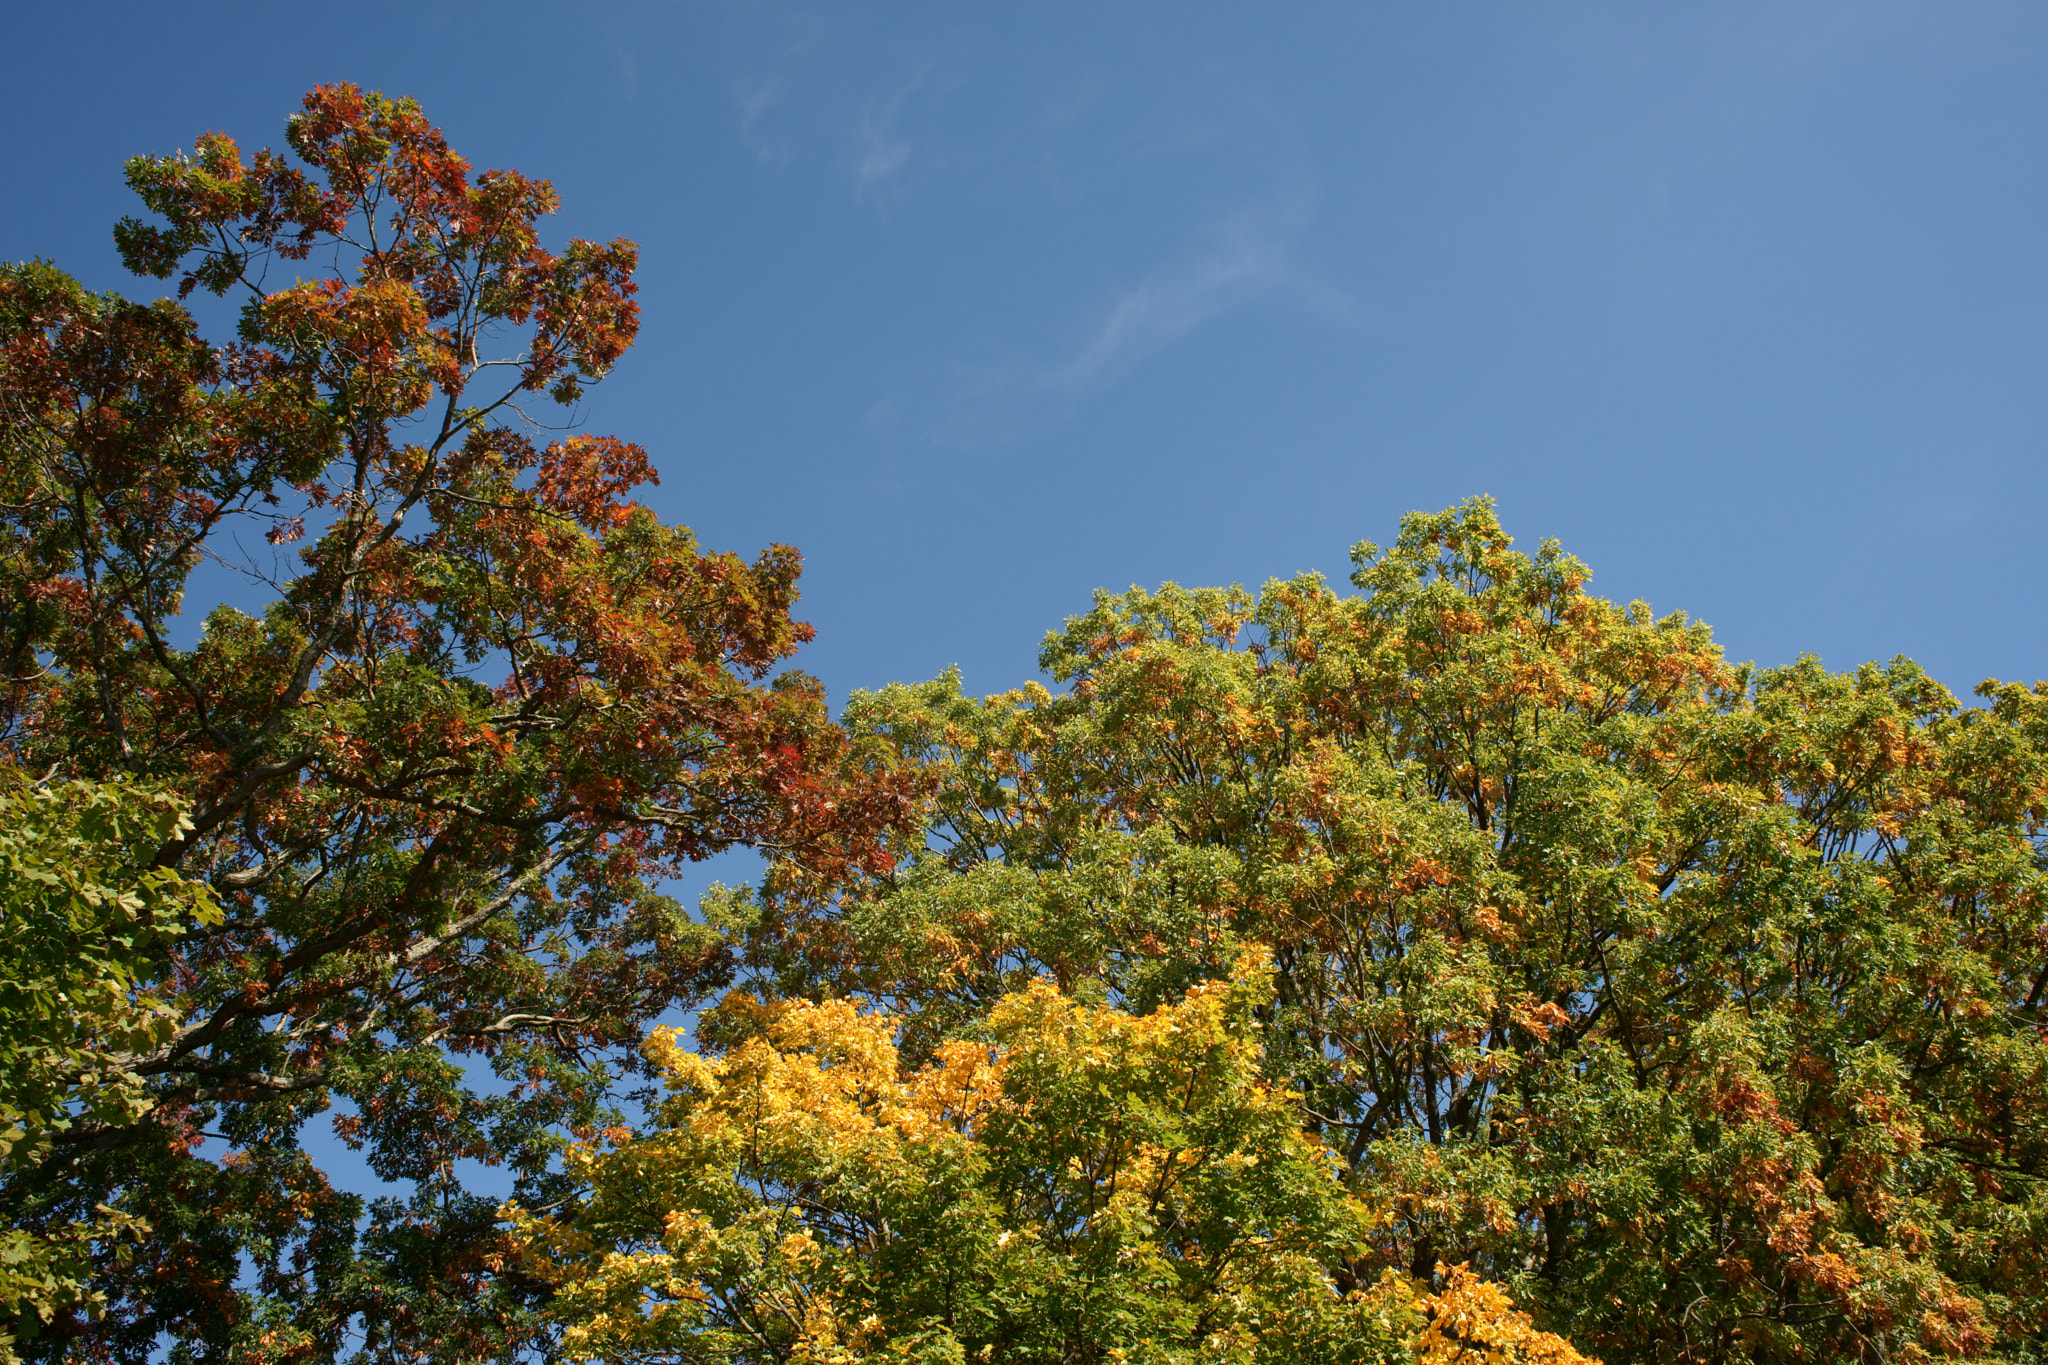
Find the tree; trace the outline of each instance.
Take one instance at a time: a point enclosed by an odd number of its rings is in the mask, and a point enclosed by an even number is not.
[[[176,1019],[154,988],[163,945],[193,925],[218,925],[222,915],[205,887],[142,864],[164,841],[190,827],[175,802],[162,792],[124,783],[34,782],[10,765],[0,764],[0,1030],[0,1173],[40,1164],[60,1136],[77,1124],[130,1125],[148,1111],[152,1100],[127,1060],[161,1045],[174,1031]],[[31,1337],[61,1313],[97,1304],[88,1283],[95,1244],[111,1257],[125,1254],[124,1243],[149,1232],[147,1223],[115,1210],[100,1208],[79,1219],[32,1219],[0,1231],[0,1361],[13,1362],[17,1340],[8,1323]]]
[[[148,1113],[78,1121],[37,1160],[0,1176],[0,1211],[82,1218],[102,1203],[150,1223],[137,1255],[94,1265],[105,1314],[54,1322],[46,1350],[91,1359],[197,1358],[325,1359],[357,1345],[371,1357],[485,1358],[517,1341],[534,1286],[498,1272],[496,1207],[455,1178],[463,1159],[507,1166],[523,1197],[545,1205],[566,1131],[603,1125],[648,1020],[692,1002],[725,971],[721,945],[658,887],[688,862],[735,845],[759,845],[820,876],[884,872],[879,832],[906,812],[911,783],[831,725],[816,682],[780,667],[810,630],[790,618],[800,561],[784,546],[749,562],[710,551],[630,498],[654,474],[643,450],[608,436],[536,434],[547,403],[572,406],[629,348],[637,326],[631,242],[539,244],[555,191],[514,171],[474,172],[412,104],[340,85],[316,88],[287,127],[288,156],[205,135],[190,156],[136,158],[127,176],[155,221],[124,220],[115,237],[132,270],[241,300],[236,339],[210,343],[181,303],[93,295],[44,262],[0,271],[0,642],[0,745],[21,767],[95,781],[127,777],[177,792],[191,816],[143,861],[212,887],[226,914],[155,959],[177,1028],[122,1062],[147,1084]],[[379,1175],[414,1191],[370,1206],[331,1185],[299,1145],[301,1126],[339,1097],[354,1106],[336,1125]],[[186,645],[177,621],[200,568],[242,576]]]
[[[1547,1328],[1611,1359],[1697,1362],[2048,1358],[2048,765],[2048,685],[1985,684],[1969,709],[1905,659],[1837,675],[1810,658],[1770,671],[1728,665],[1703,625],[1588,596],[1586,569],[1553,544],[1523,555],[1484,502],[1406,519],[1392,549],[1358,546],[1352,596],[1308,575],[1260,591],[1164,589],[1107,596],[1048,638],[1041,661],[1065,688],[969,699],[952,677],[855,698],[846,724],[942,774],[921,834],[889,871],[824,881],[791,867],[709,906],[746,946],[749,990],[768,997],[864,998],[902,1019],[904,1055],[917,1065],[984,1026],[996,1001],[1040,976],[1143,1016],[1220,977],[1247,944],[1272,953],[1274,1003],[1260,1013],[1268,1075],[1301,1093],[1301,1121],[1343,1157],[1350,1191],[1378,1214],[1362,1264],[1426,1275],[1456,1263],[1499,1282]]]
[[[1329,1151],[1302,1133],[1295,1096],[1261,1079],[1253,1010],[1271,1004],[1270,959],[1253,952],[1234,975],[1141,1017],[1063,997],[1044,980],[994,1003],[981,1036],[942,1044],[922,1069],[903,1067],[892,1022],[835,1000],[765,1006],[734,1000],[707,1032],[731,1044],[715,1060],[681,1047],[672,1030],[650,1041],[672,1091],[650,1132],[588,1145],[571,1155],[589,1190],[572,1214],[510,1212],[539,1272],[562,1288],[551,1308],[571,1358],[761,1365],[813,1361],[1451,1362],[1470,1347],[1496,1362],[1588,1363],[1461,1268],[1441,1296],[1420,1299],[1399,1275],[1340,1287],[1373,1219],[1344,1189]]]

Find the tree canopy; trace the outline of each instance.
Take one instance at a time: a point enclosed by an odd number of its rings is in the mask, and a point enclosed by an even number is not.
[[[956,675],[854,695],[839,720],[798,670],[797,552],[716,553],[634,500],[655,470],[639,446],[576,429],[577,406],[637,334],[631,242],[542,244],[548,182],[469,166],[412,103],[337,84],[310,92],[277,153],[203,135],[191,153],[128,163],[146,213],[115,230],[126,264],[178,293],[150,304],[89,290],[45,261],[0,266],[0,1299],[32,1360],[882,1362],[1584,1365],[2048,1360],[2048,684],[1985,683],[1967,706],[1905,658],[1855,669],[1733,666],[1701,623],[1591,596],[1588,569],[1553,543],[1517,552],[1486,499],[1404,520],[1393,546],[1358,545],[1349,594],[1316,575],[1243,588],[1107,592],[1044,643],[1046,684],[975,698]],[[763,880],[683,906],[666,889],[688,863],[737,846],[770,856]],[[400,1192],[366,1201],[320,1168],[306,1126],[332,1109],[332,1131]],[[185,301],[197,290],[237,302],[233,337],[209,337]],[[510,1200],[464,1183],[471,1162],[502,1168]]]
[[[127,176],[152,218],[123,220],[115,237],[132,270],[239,301],[236,335],[209,341],[183,305],[94,294],[40,261],[0,270],[0,751],[23,771],[157,784],[190,810],[141,863],[210,886],[225,914],[164,951],[161,990],[177,1026],[126,1061],[147,1088],[146,1114],[83,1116],[42,1153],[0,1175],[0,1206],[18,1227],[86,1223],[103,1204],[154,1230],[125,1260],[103,1246],[93,1272],[105,1311],[52,1323],[46,1349],[97,1358],[299,1358],[365,1347],[374,1355],[493,1355],[520,1331],[526,1291],[495,1271],[495,1206],[455,1180],[458,1160],[501,1165],[540,1203],[566,1131],[603,1123],[648,1020],[691,1003],[722,968],[716,941],[658,886],[687,862],[737,844],[764,846],[821,875],[883,870],[876,833],[907,810],[903,782],[863,760],[827,715],[817,683],[781,666],[810,631],[790,616],[800,561],[784,546],[745,563],[661,522],[630,495],[654,473],[630,442],[541,426],[617,363],[637,332],[631,242],[540,244],[553,188],[513,171],[474,172],[411,103],[335,85],[314,90],[285,130],[289,151],[244,156],[225,135],[204,135],[190,155],[136,158]],[[299,1143],[301,1125],[339,1099],[352,1108],[338,1126],[378,1176],[414,1192],[372,1205],[331,1185]],[[195,631],[178,621],[189,591],[218,600]]]
[[[1347,1189],[1377,1214],[1347,1275],[1464,1265],[1501,1283],[1549,1329],[1610,1360],[1759,1361],[2042,1357],[2048,1331],[2048,1037],[2048,687],[1988,684],[1967,708],[1906,659],[1835,674],[1810,657],[1776,670],[1730,666],[1702,624],[1589,596],[1587,569],[1552,543],[1518,553],[1484,500],[1405,520],[1393,547],[1358,546],[1351,595],[1312,575],[1263,588],[1108,593],[1047,639],[1041,661],[1055,683],[976,700],[951,677],[856,697],[847,725],[941,775],[922,830],[887,872],[822,880],[791,864],[709,906],[743,948],[749,990],[761,998],[862,998],[898,1018],[909,1065],[987,1032],[1006,998],[1040,980],[1143,1017],[1223,977],[1248,946],[1271,953],[1274,999],[1257,1012],[1266,1076],[1299,1092],[1301,1121],[1342,1161]]]

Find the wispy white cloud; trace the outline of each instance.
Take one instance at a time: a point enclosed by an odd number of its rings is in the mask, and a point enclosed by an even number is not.
[[[734,23],[727,36],[727,55],[733,100],[738,115],[737,132],[742,145],[764,163],[779,168],[792,162],[800,142],[788,125],[792,106],[806,105],[806,90],[817,81],[819,64],[830,58],[838,31],[831,10],[821,7],[764,0],[729,7]]]
[[[1298,129],[1255,85],[1212,70],[1158,86],[1072,60],[1063,48],[994,43],[971,25],[883,22],[873,13],[797,0],[749,0],[737,8],[730,52],[741,139],[765,163],[830,162],[856,201],[896,228],[923,210],[1061,201],[1073,216],[1099,215],[1099,232],[1116,250],[1163,215],[1182,225],[1154,263],[1076,312],[1066,345],[911,368],[912,380],[870,407],[870,426],[915,432],[945,447],[1008,445],[1041,433],[1156,355],[1222,315],[1277,294],[1327,315],[1351,310],[1299,264],[1297,245],[1314,212],[1313,178]],[[1034,326],[1065,289],[1010,318],[1014,326]],[[1160,187],[1150,198],[1131,191],[1139,183]],[[1079,207],[1099,191],[1101,209]]]
[[[1083,395],[1116,381],[1147,356],[1167,346],[1217,314],[1285,282],[1289,275],[1288,246],[1297,214],[1267,212],[1238,214],[1204,226],[1178,255],[1158,267],[1116,300],[1084,348],[1043,376],[1046,388]]]
[[[857,194],[880,206],[886,187],[901,174],[912,158],[912,141],[901,129],[904,107],[926,81],[933,68],[926,66],[884,98],[864,101],[852,139],[852,166]]]
[[[857,11],[796,0],[750,0],[727,7],[732,21],[727,43],[727,63],[741,144],[763,162],[781,169],[800,158],[842,165],[857,198],[879,204],[886,190],[912,161],[914,139],[905,127],[916,122],[912,102],[946,86],[931,79],[940,64],[927,41],[905,44],[878,33]],[[877,92],[876,76],[893,69],[898,80]]]
[[[863,192],[870,192],[881,182],[902,169],[909,161],[912,149],[909,140],[891,134],[886,128],[865,121],[858,135],[855,174],[857,184]]]
[[[1332,306],[1329,294],[1301,273],[1293,258],[1293,244],[1312,216],[1315,197],[1305,184],[1290,184],[1268,202],[1216,217],[1200,226],[1173,253],[1107,303],[1068,353],[1053,359],[1022,357],[952,369],[929,387],[923,401],[897,394],[876,407],[871,420],[887,425],[911,416],[936,443],[964,448],[1006,445],[1034,436],[1068,416],[1078,403],[1115,385],[1145,361],[1221,315],[1272,295],[1291,294],[1324,310]]]
[[[766,118],[782,95],[782,82],[772,79],[735,82],[734,97],[739,115],[738,136],[742,145],[764,163],[779,166],[789,162],[793,151],[791,140],[770,130]]]

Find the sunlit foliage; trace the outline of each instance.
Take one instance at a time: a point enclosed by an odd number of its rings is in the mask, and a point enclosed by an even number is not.
[[[832,880],[778,868],[759,892],[726,893],[707,906],[744,945],[756,994],[861,997],[903,1019],[905,1053],[918,1062],[983,1026],[996,999],[1039,978],[1142,1015],[1221,975],[1248,943],[1271,951],[1275,1002],[1260,1017],[1270,1077],[1302,1092],[1302,1121],[1344,1159],[1349,1187],[1377,1213],[1364,1262],[1421,1275],[1466,1262],[1580,1347],[1619,1360],[2041,1359],[2048,1325],[2048,859],[2048,688],[1987,683],[1969,708],[1905,659],[1836,674],[1812,659],[1767,671],[1729,665],[1702,624],[1589,596],[1586,568],[1552,544],[1520,554],[1481,500],[1439,515],[1409,517],[1394,547],[1359,546],[1352,595],[1309,575],[1251,592],[1173,588],[1108,596],[1047,640],[1042,661],[1056,683],[977,701],[950,678],[858,697],[848,723],[943,774],[923,835],[887,874]]]
[[[163,792],[128,784],[34,781],[9,764],[0,763],[0,1172],[39,1166],[60,1137],[78,1125],[132,1124],[149,1111],[153,1100],[132,1066],[174,1034],[177,1018],[160,993],[163,947],[193,927],[219,924],[220,911],[205,887],[142,862],[162,841],[187,827],[178,805]],[[89,1279],[94,1255],[124,1256],[151,1228],[132,1214],[102,1207],[69,1217],[31,1201],[0,1233],[0,1361],[13,1362],[18,1336],[32,1339],[59,1314],[99,1303]]]
[[[670,1032],[650,1044],[672,1090],[651,1132],[571,1154],[590,1191],[573,1216],[510,1211],[541,1273],[562,1287],[552,1307],[571,1357],[702,1362],[885,1361],[1374,1362],[1409,1358],[1584,1365],[1566,1344],[1533,1331],[1496,1290],[1458,1270],[1443,1295],[1419,1300],[1403,1276],[1357,1281],[1352,1270],[1375,1216],[1345,1190],[1334,1154],[1301,1131],[1297,1096],[1262,1079],[1254,1012],[1272,1003],[1270,960],[1253,952],[1238,973],[1143,1016],[1075,1003],[1043,981],[995,1003],[978,1037],[941,1044],[923,1067],[906,1068],[890,1021],[836,1000],[762,1007],[735,1000],[721,1024],[749,1035],[715,1059],[684,1049]]]

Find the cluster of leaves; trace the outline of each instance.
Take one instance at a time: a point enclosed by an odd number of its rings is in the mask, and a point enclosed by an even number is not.
[[[1247,944],[1271,951],[1275,999],[1259,1015],[1268,1075],[1300,1093],[1303,1122],[1341,1157],[1349,1190],[1377,1213],[1361,1263],[1421,1275],[1466,1262],[1579,1346],[1614,1359],[1701,1362],[2048,1358],[2048,686],[1985,685],[1983,707],[1963,707],[1909,661],[1833,674],[1811,658],[1767,672],[1728,666],[1703,625],[1588,596],[1586,569],[1554,545],[1517,553],[1485,501],[1406,521],[1392,549],[1359,546],[1351,596],[1310,575],[1264,589],[1108,594],[1046,642],[1043,665],[1065,688],[966,698],[953,677],[856,697],[845,723],[941,775],[924,830],[887,873],[830,881],[790,866],[706,906],[743,945],[749,989],[768,998],[862,998],[902,1019],[904,1054],[917,1065],[987,1028],[1001,999],[1041,979],[1141,1016],[1221,977]]]
[[[922,1068],[905,1067],[894,1022],[844,1002],[729,1003],[706,1033],[744,1038],[707,1058],[662,1031],[649,1043],[672,1092],[651,1131],[571,1153],[589,1194],[573,1214],[546,1216],[508,1209],[538,1272],[562,1287],[551,1311],[568,1326],[561,1343],[571,1357],[752,1365],[991,1361],[1266,1362],[1453,1362],[1468,1352],[1495,1364],[1587,1365],[1462,1268],[1439,1295],[1419,1298],[1405,1276],[1353,1282],[1349,1272],[1375,1218],[1343,1185],[1327,1148],[1302,1132],[1297,1097],[1263,1078],[1254,1011],[1272,1003],[1270,958],[1252,951],[1236,973],[1143,1016],[1074,1002],[1043,981],[996,1001],[980,1037],[943,1043]]]
[[[604,1124],[650,1019],[694,1004],[725,970],[718,941],[657,887],[687,863],[735,845],[759,845],[824,879],[886,872],[879,832],[911,811],[913,784],[832,724],[816,682],[781,667],[810,631],[792,618],[799,557],[775,546],[752,562],[706,550],[631,498],[653,475],[644,451],[608,436],[537,434],[536,404],[573,402],[631,345],[637,326],[631,242],[539,244],[555,191],[512,171],[474,172],[410,102],[334,85],[313,91],[287,129],[288,152],[244,156],[217,133],[183,156],[136,158],[127,175],[154,218],[123,222],[116,241],[135,271],[241,301],[236,339],[210,342],[181,303],[94,295],[47,263],[0,267],[0,757],[75,780],[144,782],[177,794],[190,818],[141,854],[138,867],[210,886],[225,914],[149,957],[172,1026],[127,1050],[148,1110],[77,1112],[69,1129],[0,1170],[0,1217],[30,1231],[90,1222],[104,1206],[154,1229],[130,1257],[97,1253],[91,1275],[104,1312],[57,1314],[36,1349],[80,1359],[323,1359],[358,1348],[375,1357],[492,1357],[520,1338],[534,1287],[499,1270],[496,1206],[455,1179],[459,1160],[506,1166],[522,1195],[544,1204],[568,1133]],[[333,1187],[300,1143],[304,1122],[342,1099],[339,1133],[407,1195],[372,1204]],[[217,605],[195,632],[177,619],[200,570]]]
[[[0,1172],[39,1165],[60,1136],[77,1124],[132,1124],[150,1109],[151,1098],[130,1065],[171,1036],[178,1020],[154,988],[163,946],[193,925],[218,925],[221,913],[205,887],[145,863],[163,841],[190,827],[178,805],[164,792],[123,783],[39,782],[0,762]],[[130,1214],[100,1206],[85,1216],[37,1226],[0,1228],[0,1363],[17,1359],[11,1322],[31,1336],[58,1315],[96,1302],[86,1283],[95,1245],[117,1256],[149,1227]]]

